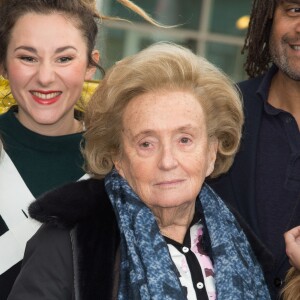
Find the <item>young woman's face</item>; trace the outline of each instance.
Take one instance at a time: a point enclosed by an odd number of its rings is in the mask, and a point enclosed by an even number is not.
[[[19,18],[12,30],[11,36],[7,51],[5,74],[9,81],[12,93],[19,105],[18,116],[21,123],[28,128],[38,133],[49,135],[62,135],[74,132],[74,105],[80,97],[84,80],[91,79],[95,70],[94,68],[88,68],[87,44],[81,32],[71,19],[57,13],[46,15],[33,13],[29,13]],[[96,60],[98,55],[95,51],[94,55]]]

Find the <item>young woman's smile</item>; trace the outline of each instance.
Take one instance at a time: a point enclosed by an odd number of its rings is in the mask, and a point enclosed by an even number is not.
[[[63,93],[58,91],[57,92],[53,91],[47,91],[49,92],[43,91],[31,91],[32,96],[34,100],[38,103],[42,105],[50,105],[56,102],[60,99],[60,95]]]

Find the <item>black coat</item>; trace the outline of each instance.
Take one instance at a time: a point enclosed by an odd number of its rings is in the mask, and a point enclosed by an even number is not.
[[[52,299],[63,300],[74,299],[87,300],[112,299],[113,285],[115,280],[114,271],[119,240],[119,232],[113,209],[104,189],[104,182],[95,179],[91,179],[67,185],[50,193],[34,202],[30,207],[30,213],[33,218],[45,223],[28,243],[25,253],[22,270],[16,281],[8,300],[31,300]]]
[[[120,236],[114,212],[105,190],[103,180],[91,179],[72,183],[48,193],[31,204],[29,211],[33,218],[45,223],[31,240],[27,243],[22,269],[10,295],[9,300],[40,300],[45,299],[58,300],[85,300],[114,299],[117,292],[119,259],[118,248]],[[244,230],[259,261],[266,264],[265,268],[270,261],[267,253],[240,217],[235,215]]]

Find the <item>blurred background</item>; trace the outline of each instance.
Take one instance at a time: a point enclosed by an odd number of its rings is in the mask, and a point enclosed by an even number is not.
[[[102,66],[106,69],[110,67],[115,62],[128,55],[133,54],[153,43],[159,41],[171,41],[189,48],[195,53],[203,56],[223,70],[226,73],[235,81],[239,81],[247,78],[243,68],[245,57],[241,52],[249,20],[252,0],[132,0],[141,7],[155,19],[160,22],[167,25],[176,25],[180,24],[180,26],[167,29],[159,29],[143,20],[114,0],[97,0],[98,9],[104,14],[129,19],[133,23],[125,22],[111,22],[100,25],[99,36],[97,48],[101,51],[101,56]]]

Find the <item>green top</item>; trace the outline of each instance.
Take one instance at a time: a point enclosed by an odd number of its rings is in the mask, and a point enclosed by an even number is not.
[[[10,109],[7,113],[0,115],[0,136],[3,142],[4,148],[6,152],[9,156],[34,197],[37,197],[43,193],[53,188],[68,182],[75,181],[82,177],[85,173],[82,168],[83,164],[83,158],[80,152],[80,144],[82,137],[82,133],[73,134],[61,136],[46,136],[38,134],[28,129],[21,124],[15,116],[14,110]],[[12,188],[17,188],[12,183]]]

